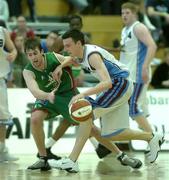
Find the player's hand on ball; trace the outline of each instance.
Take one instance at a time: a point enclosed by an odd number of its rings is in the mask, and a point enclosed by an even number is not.
[[[75,95],[71,100],[69,104],[69,106],[73,103],[75,102],[79,99],[84,98],[84,96],[81,92],[80,94]]]

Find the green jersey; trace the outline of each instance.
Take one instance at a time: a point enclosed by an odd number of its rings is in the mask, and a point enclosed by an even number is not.
[[[50,92],[55,89],[57,89],[56,94],[58,94],[66,92],[72,90],[74,87],[73,79],[72,75],[71,70],[69,67],[65,68],[63,68],[61,77],[60,82],[58,82],[52,77],[52,73],[56,68],[58,66],[61,64],[59,60],[54,53],[51,52],[44,54],[45,65],[45,69],[43,71],[35,69],[30,62],[25,68],[26,69],[31,71],[34,73],[36,82],[37,82],[40,89],[46,92]]]
[[[69,114],[69,112],[68,105],[73,96],[75,96],[78,92],[76,88],[74,86],[73,79],[70,68],[63,68],[62,73],[61,79],[60,83],[53,79],[52,77],[52,73],[55,69],[60,64],[59,60],[54,53],[49,52],[49,53],[44,54],[45,63],[46,67],[43,71],[38,70],[33,67],[31,63],[30,63],[24,68],[31,71],[34,73],[36,82],[41,90],[46,92],[50,92],[55,89],[58,88],[55,94],[55,98],[54,103],[51,104],[48,100],[43,100],[37,99],[34,105],[33,110],[44,110],[48,112],[48,115],[47,120],[49,117],[49,119],[58,115],[62,115],[65,119],[71,123],[76,124],[72,119]]]

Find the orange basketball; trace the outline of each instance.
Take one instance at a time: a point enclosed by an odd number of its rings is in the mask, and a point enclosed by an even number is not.
[[[69,108],[69,112],[73,120],[77,121],[78,122],[82,122],[87,120],[92,117],[92,107],[89,101],[85,99],[79,99],[79,100],[71,104]]]

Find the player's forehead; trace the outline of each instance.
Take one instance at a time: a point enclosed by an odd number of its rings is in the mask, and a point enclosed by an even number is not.
[[[40,53],[40,49],[37,47],[33,48],[35,49],[26,49],[26,53],[29,54],[36,54]]]
[[[74,42],[72,38],[70,36],[69,38],[63,39],[63,44],[65,45],[69,44],[73,44]]]
[[[122,11],[122,13],[127,13],[128,14],[132,13],[131,9],[127,8],[123,8]]]

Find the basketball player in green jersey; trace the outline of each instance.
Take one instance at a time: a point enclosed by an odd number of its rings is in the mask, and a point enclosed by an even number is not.
[[[64,68],[61,75],[59,80],[55,80],[55,70],[61,63],[71,57],[66,57],[52,52],[48,53],[43,53],[40,45],[40,41],[37,37],[33,39],[28,39],[25,44],[26,53],[30,62],[25,68],[23,72],[24,78],[26,82],[28,88],[36,99],[37,99],[34,105],[33,111],[31,115],[31,127],[34,140],[38,149],[39,157],[39,161],[27,168],[32,170],[39,169],[46,171],[51,168],[47,160],[48,160],[47,153],[45,147],[45,137],[43,129],[43,120],[53,116],[56,116],[60,114],[66,119],[62,123],[61,127],[65,127],[65,131],[71,124],[76,124],[69,115],[68,105],[73,96],[78,93],[77,89],[73,86],[73,79],[71,73],[70,68]],[[123,165],[127,165],[135,168],[139,168],[142,164],[140,160],[132,158],[130,158],[119,150],[115,145],[101,137],[100,132],[96,127],[92,127],[92,119],[87,121],[79,124],[79,127],[75,144],[76,144],[74,150],[83,148],[83,143],[88,139],[90,135],[95,137],[100,143],[104,145],[108,148],[113,152],[120,154],[119,160]],[[78,172],[78,167],[69,170],[69,172]],[[64,133],[60,128],[60,136]],[[78,152],[75,156],[79,156]],[[93,128],[91,132],[91,127]]]

